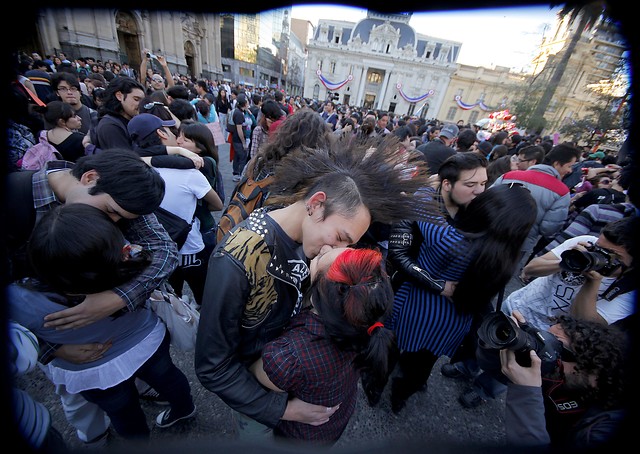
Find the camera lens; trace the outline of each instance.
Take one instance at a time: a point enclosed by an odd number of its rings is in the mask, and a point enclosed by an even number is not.
[[[620,262],[609,254],[608,252],[594,245],[591,250],[583,251],[573,249],[565,251],[561,254],[561,260],[560,267],[565,270],[578,273],[589,271],[593,270],[607,276],[619,268]]]
[[[561,255],[561,261],[560,265],[562,269],[564,269],[568,271],[580,273],[589,270],[592,264],[592,260],[590,255],[589,255],[588,251],[583,252],[575,249],[564,251]]]
[[[149,58],[151,58],[151,54],[150,53],[146,53],[146,57]]]
[[[530,343],[527,333],[523,332],[515,323],[512,319],[502,312],[496,312],[486,316],[478,331],[478,336],[485,348],[501,349],[506,348],[514,351],[518,351],[523,349],[527,350]]]

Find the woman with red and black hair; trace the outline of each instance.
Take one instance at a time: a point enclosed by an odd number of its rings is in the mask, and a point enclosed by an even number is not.
[[[394,333],[383,325],[392,307],[393,293],[389,278],[383,268],[383,256],[379,251],[371,249],[333,248],[325,247],[311,262],[310,268],[312,283],[305,296],[306,309],[293,318],[285,333],[264,347],[261,359],[251,367],[262,384],[276,391],[286,392],[305,401],[330,408],[340,406],[328,422],[319,426],[281,420],[274,430],[274,436],[332,445],[339,439],[355,410],[357,395],[357,384],[362,370],[385,382],[391,369],[390,360],[395,348]]]

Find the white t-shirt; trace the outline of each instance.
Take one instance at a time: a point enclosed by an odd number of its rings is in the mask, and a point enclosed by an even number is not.
[[[193,218],[197,201],[205,196],[212,188],[208,180],[199,170],[192,169],[155,168],[162,177],[165,182],[165,194],[162,202],[160,206],[190,223]],[[190,232],[183,246],[179,251],[181,255],[185,255],[194,254],[203,250],[205,246],[200,231],[200,222],[198,218],[195,218]]]
[[[509,316],[514,309],[522,313],[528,323],[542,330],[547,330],[553,322],[552,317],[569,314],[571,305],[576,295],[586,280],[583,275],[562,270],[557,273],[535,279],[524,287],[513,292],[506,298],[501,308]],[[597,313],[610,324],[632,314],[634,310],[635,291],[621,294],[610,301],[599,298],[596,303]],[[582,235],[567,240],[550,251],[559,258],[564,251],[572,248],[580,242],[588,242],[595,243],[598,238],[590,235]],[[598,295],[602,295],[616,279],[612,277],[605,277],[600,284]]]

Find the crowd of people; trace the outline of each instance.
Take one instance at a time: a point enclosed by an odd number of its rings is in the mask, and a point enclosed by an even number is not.
[[[509,445],[592,448],[614,440],[626,418],[625,396],[631,371],[627,351],[636,322],[635,312],[638,209],[629,194],[635,183],[633,153],[606,154],[534,134],[482,131],[480,126],[439,121],[287,95],[279,90],[262,90],[171,74],[164,58],[144,50],[140,68],[82,58],[19,56],[10,93],[6,187],[8,276],[6,294],[16,355],[27,355],[46,374],[81,442],[103,446],[114,434],[132,443],[151,439],[140,398],[169,402],[169,407],[154,418],[159,429],[191,421],[198,416],[188,379],[171,359],[169,330],[146,303],[152,292],[166,281],[181,295],[192,294],[200,315],[193,365],[199,383],[229,406],[239,440],[287,440],[331,447],[340,438],[356,408],[356,389],[360,383],[370,406],[377,406],[389,385],[392,412],[401,416],[413,394],[425,390],[434,365],[442,355],[451,359],[440,371],[447,378],[468,380],[470,389],[458,398],[464,407],[476,407],[506,391],[506,432]],[[59,450],[63,442],[43,405],[16,389],[19,428],[33,448]],[[241,199],[240,186],[268,180],[268,195],[235,224],[220,230],[216,220]],[[547,342],[494,346],[479,335],[496,314],[506,316],[510,334],[538,333]],[[24,156],[39,140],[48,142],[58,153],[34,170],[23,166]],[[223,188],[218,147],[228,143],[235,188]],[[166,211],[191,225],[186,240],[177,243],[163,220]],[[505,287],[516,278],[523,288],[505,296]],[[34,342],[40,354],[33,360]]]

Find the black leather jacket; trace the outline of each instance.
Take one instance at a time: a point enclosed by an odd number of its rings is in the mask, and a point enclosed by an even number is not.
[[[441,294],[445,287],[445,281],[440,279],[435,279],[425,270],[419,266],[416,259],[423,239],[417,224],[415,221],[404,220],[398,223],[392,225],[389,236],[388,247],[388,257],[392,270],[392,280],[394,283],[394,287],[399,287],[405,280],[410,280],[429,289],[435,293]]]
[[[284,414],[288,398],[287,394],[270,391],[262,386],[248,368],[256,360],[260,357],[263,346],[280,335],[293,314],[299,311],[302,300],[301,285],[309,273],[307,263],[301,248],[277,228],[271,218],[267,218],[263,208],[255,211],[214,250],[209,263],[195,352],[195,368],[197,376],[203,386],[217,395],[230,407],[270,427],[274,427]]]

